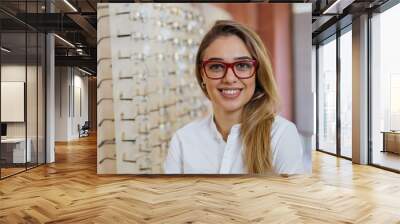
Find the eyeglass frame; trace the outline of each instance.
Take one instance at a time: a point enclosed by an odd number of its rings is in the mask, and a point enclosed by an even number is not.
[[[258,61],[255,59],[246,59],[244,60],[236,61],[232,63],[222,62],[224,61],[212,60],[208,60],[202,61],[200,62],[201,66],[202,67],[207,78],[214,80],[223,79],[226,75],[229,68],[231,68],[232,71],[236,78],[237,77],[239,79],[248,79],[252,77],[257,73],[258,65]],[[208,76],[206,70],[205,66],[209,63],[211,63],[212,62],[217,62],[225,65],[226,67],[226,69],[224,75],[220,78],[213,78]],[[242,63],[240,62],[251,62],[255,68],[253,73],[248,77],[242,78],[237,75],[233,66],[238,63]]]

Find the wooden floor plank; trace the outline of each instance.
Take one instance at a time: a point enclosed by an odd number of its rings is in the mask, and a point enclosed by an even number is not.
[[[92,136],[68,143],[60,143],[56,145],[56,163],[42,166],[0,181],[0,223],[400,223],[400,175],[369,166],[356,165],[348,161],[318,152],[313,152],[313,174],[309,176],[282,177],[230,176],[187,176],[183,177],[115,175],[96,175],[96,138]]]

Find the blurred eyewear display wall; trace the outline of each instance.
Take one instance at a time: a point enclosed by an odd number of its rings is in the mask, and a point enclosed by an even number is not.
[[[207,100],[199,88],[193,72],[196,51],[203,34],[207,29],[206,21],[199,7],[191,4],[98,4],[98,173],[163,173],[162,165],[167,152],[170,139],[173,133],[185,124],[208,113]]]

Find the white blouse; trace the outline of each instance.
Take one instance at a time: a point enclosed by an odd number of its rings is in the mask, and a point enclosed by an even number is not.
[[[243,160],[244,156],[244,152],[240,136],[240,123],[231,127],[226,143],[217,129],[212,115],[205,118],[191,122],[178,130],[174,135],[171,140],[168,154],[164,162],[164,170],[166,174],[243,174],[248,172]],[[299,174],[304,173],[303,158],[303,150],[297,130],[296,126],[291,122],[277,115],[273,122],[271,134],[272,163],[274,172],[280,174]]]

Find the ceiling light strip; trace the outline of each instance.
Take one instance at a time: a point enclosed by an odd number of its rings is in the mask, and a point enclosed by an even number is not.
[[[76,48],[75,45],[74,45],[65,39],[60,36],[56,34],[53,35],[65,43],[73,48]]]
[[[78,67],[77,66],[78,70],[79,70],[84,73],[90,75],[90,76],[93,75],[93,74],[89,72]]]
[[[74,12],[78,12],[78,10],[69,2],[67,1],[69,0],[64,0],[65,4],[67,4]]]

